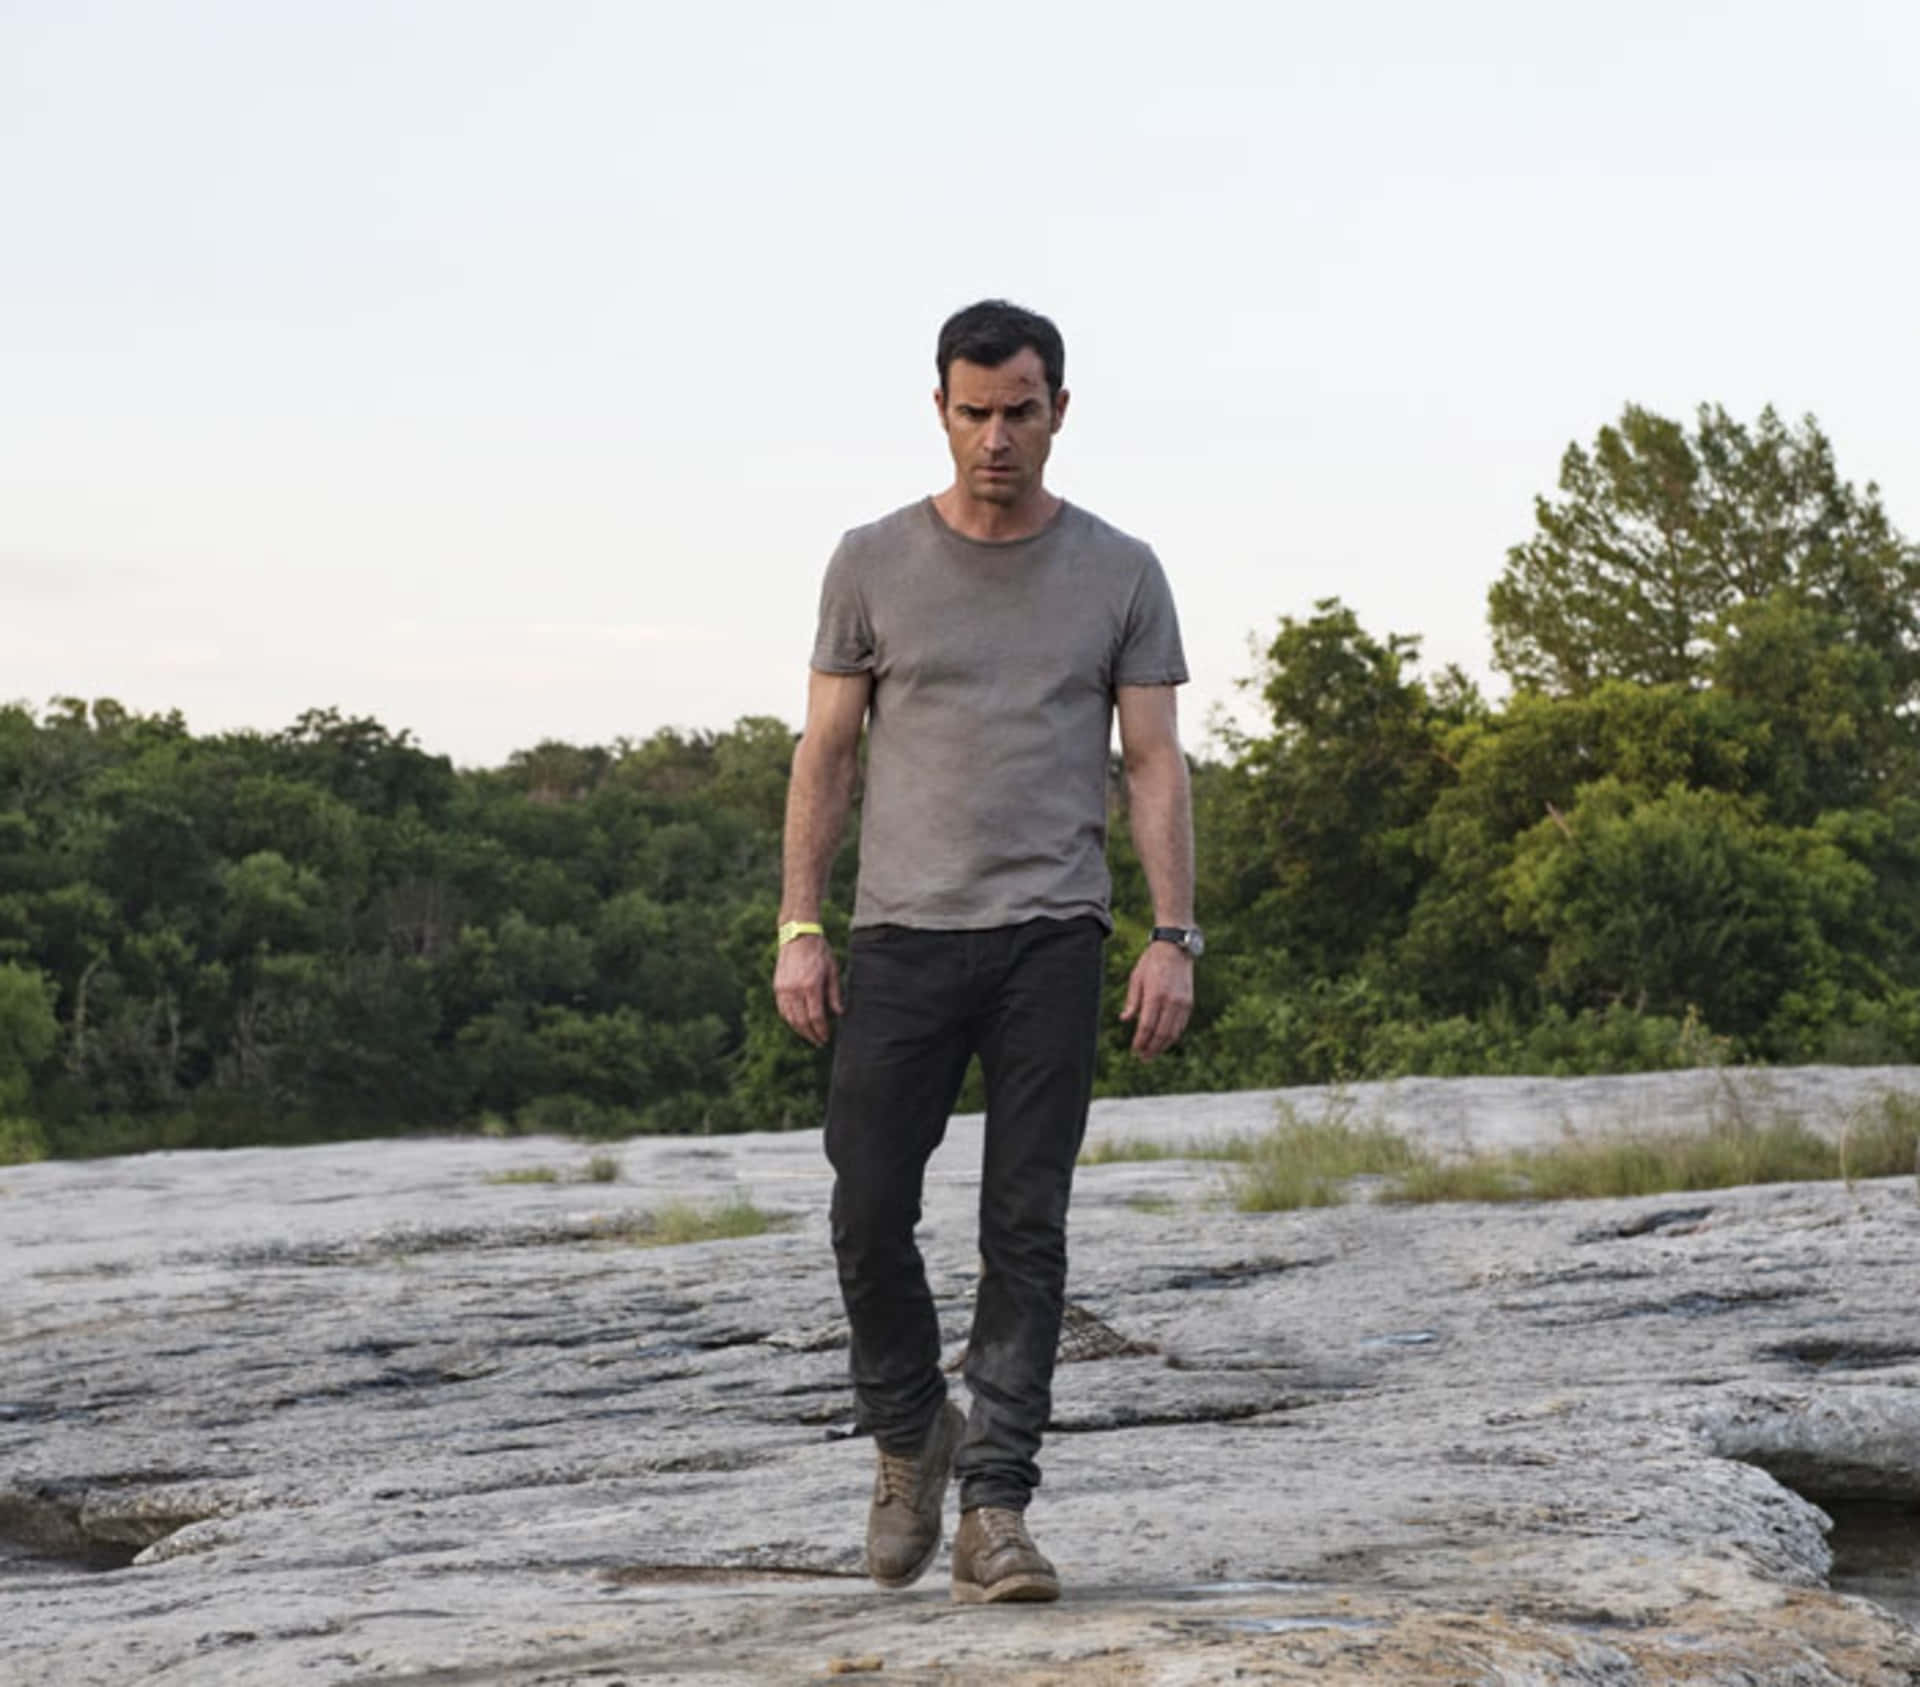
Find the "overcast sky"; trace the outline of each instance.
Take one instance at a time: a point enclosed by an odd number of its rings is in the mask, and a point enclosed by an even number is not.
[[[196,730],[282,726],[311,705],[371,714],[470,764],[553,736],[587,743],[769,712],[799,723],[819,572],[839,532],[946,483],[930,401],[932,336],[949,309],[993,293],[1046,310],[1064,329],[1074,406],[1049,472],[1055,488],[1155,544],[1176,587],[1195,679],[1184,703],[1191,742],[1249,668],[1248,638],[1336,593],[1374,630],[1422,633],[1428,658],[1486,674],[1485,592],[1572,439],[1587,440],[1629,400],[1680,415],[1701,401],[1818,415],[1849,478],[1879,481],[1897,523],[1920,535],[1920,8],[1910,0],[1359,3],[675,6],[491,0],[0,0],[0,700],[109,695],[141,709],[182,708]]]

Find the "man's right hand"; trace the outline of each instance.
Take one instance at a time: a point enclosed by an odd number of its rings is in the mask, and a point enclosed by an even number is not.
[[[844,1012],[838,971],[829,943],[819,935],[802,935],[791,940],[779,950],[774,977],[774,992],[779,1014],[793,1030],[816,1047],[825,1046],[832,1033],[831,1017]]]

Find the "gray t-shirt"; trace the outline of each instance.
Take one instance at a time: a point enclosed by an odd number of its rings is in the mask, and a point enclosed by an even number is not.
[[[822,672],[873,674],[855,928],[889,923],[932,929],[986,929],[1035,918],[1092,915],[1111,927],[1105,847],[1108,757],[1116,687],[1177,685],[1188,679],[1172,595],[1151,548],[1068,503],[1039,534],[1009,542],[977,542],[951,530],[928,498],[845,534],[826,569],[812,666]]]

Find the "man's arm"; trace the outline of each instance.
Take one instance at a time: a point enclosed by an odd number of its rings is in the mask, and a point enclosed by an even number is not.
[[[785,817],[781,921],[818,922],[828,876],[843,833],[857,771],[858,747],[873,684],[868,673],[833,674],[810,670],[806,724],[794,754]],[[780,948],[773,983],[780,1016],[799,1034],[818,1047],[831,1036],[831,1017],[843,1011],[840,983],[830,947],[822,936],[798,936]]]
[[[1153,899],[1155,925],[1184,926],[1193,925],[1194,849],[1188,769],[1178,738],[1176,692],[1173,686],[1118,687],[1116,703],[1128,789],[1131,832]],[[1186,1027],[1193,1005],[1193,958],[1169,942],[1150,942],[1133,969],[1121,1018],[1134,1022],[1133,1052],[1149,1060],[1175,1042]]]

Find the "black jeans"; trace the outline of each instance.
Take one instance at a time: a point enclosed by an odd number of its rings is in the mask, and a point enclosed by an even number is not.
[[[851,1331],[851,1370],[860,1421],[890,1453],[916,1451],[946,1398],[935,1309],[915,1240],[926,1161],[942,1139],[970,1057],[978,1052],[988,1093],[979,1221],[980,1278],[965,1376],[973,1403],[956,1464],[963,1506],[1024,1507],[1040,1478],[1036,1457],[1046,1422],[1065,1291],[1067,1207],[1091,1093],[1102,977],[1103,927],[1085,916],[973,931],[868,927],[853,934],[846,1009],[837,1034],[825,1138],[833,1169],[832,1238]]]

